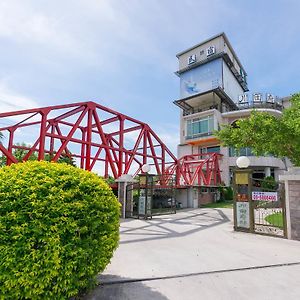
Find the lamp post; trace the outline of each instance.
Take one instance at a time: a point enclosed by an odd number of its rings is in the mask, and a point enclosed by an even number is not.
[[[244,156],[239,156],[241,157],[238,157],[236,161],[236,166],[237,164],[238,168],[243,169],[248,168],[250,165],[250,161],[248,157]]]
[[[233,184],[234,190],[234,229],[240,231],[253,231],[253,217],[251,201],[252,177],[251,179],[252,170],[248,168],[250,165],[250,161],[248,157],[244,156],[239,156],[236,161],[236,164],[238,168],[234,170],[234,180]]]

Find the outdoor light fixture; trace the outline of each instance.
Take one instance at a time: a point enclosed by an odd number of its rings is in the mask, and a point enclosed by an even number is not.
[[[151,167],[149,166],[151,165],[145,164],[144,164],[141,169],[142,169],[143,172],[146,173],[150,172]]]
[[[250,164],[250,161],[248,157],[244,156],[239,156],[241,157],[238,157],[236,161],[236,166],[237,164],[238,168],[248,168]]]

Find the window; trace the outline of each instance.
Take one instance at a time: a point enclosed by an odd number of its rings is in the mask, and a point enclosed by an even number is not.
[[[242,148],[238,150],[231,147],[229,147],[229,155],[230,157],[241,156],[255,156],[255,154],[253,153],[251,148],[250,147],[244,148]],[[266,154],[265,156],[272,156],[267,154]]]
[[[209,147],[199,147],[199,151],[198,149],[199,153],[205,154],[203,153],[220,153],[220,146],[213,146]]]
[[[212,147],[208,147],[207,149],[207,153],[214,153],[212,152],[220,153],[220,146],[216,146]]]
[[[187,134],[186,139],[191,139],[203,136],[207,136],[211,135],[214,129],[214,117],[212,116],[206,116],[208,117],[201,118],[197,118],[189,120],[187,120],[187,131],[186,129]]]

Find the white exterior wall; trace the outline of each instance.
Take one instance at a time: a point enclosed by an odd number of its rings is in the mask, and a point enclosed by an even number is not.
[[[187,144],[185,145],[179,145],[177,151],[178,155],[177,157],[179,158],[183,156],[188,155],[192,153],[192,146]]]
[[[244,94],[244,92],[242,88],[235,77],[230,70],[226,63],[223,60],[223,88],[226,94],[231,98],[233,102],[237,103],[238,101],[238,96]]]
[[[188,195],[189,197],[188,192],[189,192],[188,189],[177,189],[176,194],[176,199],[177,203],[181,203],[182,207],[183,208],[187,208],[188,206]]]
[[[199,62],[204,60],[207,59],[206,49],[214,45],[216,53],[214,54],[216,54],[220,53],[224,51],[224,40],[222,36],[220,36],[215,39],[203,44],[188,51],[179,56],[179,70],[181,70],[189,66],[193,66],[188,64],[188,58],[192,55],[196,55],[196,62]],[[203,50],[203,54],[199,54],[202,52]]]

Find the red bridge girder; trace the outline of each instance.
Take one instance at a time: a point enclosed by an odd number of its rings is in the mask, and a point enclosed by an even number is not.
[[[33,154],[37,155],[38,160],[43,160],[46,155],[50,156],[52,161],[57,161],[62,155],[74,158],[80,167],[89,171],[94,170],[106,177],[110,175],[117,178],[124,174],[138,174],[141,170],[142,165],[149,164],[154,166],[155,173],[165,178],[163,184],[166,184],[170,176],[177,175],[177,185],[217,185],[220,181],[220,172],[218,162],[219,154],[208,155],[205,159],[196,158],[192,155],[177,159],[156,134],[147,124],[98,104],[94,102],[77,103],[30,109],[4,113],[0,113],[0,125],[8,124],[0,128],[0,132],[4,134],[4,138],[0,147],[0,151],[6,158],[7,165],[19,162],[14,155],[16,149],[25,150],[21,161],[27,161]],[[27,144],[18,144],[21,142],[27,142]]]
[[[176,176],[177,186],[209,186],[213,185],[215,186],[221,183],[221,175],[219,165],[219,160],[222,155],[218,153],[204,153],[200,154],[196,154],[186,155],[177,160],[177,162],[170,166],[166,170],[166,174],[174,174],[176,169]]]

